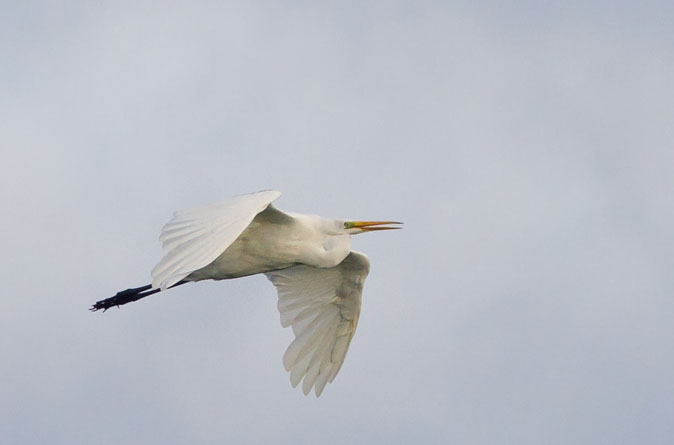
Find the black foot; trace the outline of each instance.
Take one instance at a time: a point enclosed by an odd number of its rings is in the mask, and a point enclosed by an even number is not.
[[[103,310],[104,312],[108,309],[114,306],[120,306],[153,294],[159,292],[159,289],[150,290],[152,285],[147,285],[137,288],[133,288],[122,291],[119,292],[112,297],[96,302],[89,310],[94,311]]]
[[[119,292],[112,297],[96,302],[90,309],[90,311],[94,311],[103,310],[104,312],[108,309],[114,306],[118,307],[125,304],[136,301],[143,298],[154,294],[160,292],[160,289],[152,289],[152,287],[149,283],[148,285],[136,288],[127,289]],[[187,283],[185,280],[181,280],[168,288],[172,288]]]

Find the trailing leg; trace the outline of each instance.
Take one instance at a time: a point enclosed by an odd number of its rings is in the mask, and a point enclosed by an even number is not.
[[[154,294],[160,292],[160,289],[152,289],[152,285],[148,285],[124,290],[119,292],[112,297],[96,302],[89,310],[94,311],[103,310],[104,312],[111,307],[116,306],[118,307],[125,304],[136,301],[143,298]],[[170,287],[171,288],[188,282],[183,280]]]

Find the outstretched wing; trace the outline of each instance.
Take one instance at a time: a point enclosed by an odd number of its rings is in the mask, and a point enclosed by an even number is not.
[[[193,272],[211,263],[235,241],[257,215],[282,194],[277,191],[263,191],[255,193],[240,195],[225,201],[192,209],[176,212],[173,217],[163,228],[159,238],[163,245],[164,255],[152,271],[152,287],[164,290],[180,281]]]
[[[332,382],[340,369],[357,326],[361,305],[362,288],[369,271],[370,262],[366,255],[353,251],[340,264],[333,268],[323,269],[301,265],[265,274],[278,290],[278,305],[282,327],[292,326],[295,338],[284,354],[283,361],[286,370],[290,372],[291,383],[295,388],[303,378],[302,388],[306,396],[314,386],[316,397],[320,396],[327,382]]]

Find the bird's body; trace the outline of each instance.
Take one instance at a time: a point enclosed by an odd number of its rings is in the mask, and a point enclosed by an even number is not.
[[[345,234],[327,235],[315,228],[329,226],[332,220],[327,220],[315,215],[302,215],[285,213],[278,210],[270,204],[264,211],[260,212],[233,243],[211,263],[187,276],[185,281],[198,281],[206,279],[220,280],[240,277],[284,269],[299,264],[322,268],[336,267],[349,254],[351,245],[350,236]]]
[[[284,327],[291,326],[296,337],[284,355],[283,364],[290,373],[293,387],[302,381],[305,395],[314,387],[318,397],[326,384],[335,377],[341,366],[356,328],[360,311],[362,287],[369,270],[369,259],[364,255],[351,250],[351,235],[364,232],[397,228],[382,225],[400,223],[385,221],[350,221],[324,218],[319,216],[285,213],[270,205],[281,193],[274,191],[264,191],[235,197],[227,201],[176,213],[164,227],[160,236],[165,254],[152,271],[152,284],[119,292],[113,297],[97,302],[91,310],[97,310],[125,304],[190,281],[230,279],[262,273],[276,286],[279,297],[278,307],[281,314],[281,323]]]

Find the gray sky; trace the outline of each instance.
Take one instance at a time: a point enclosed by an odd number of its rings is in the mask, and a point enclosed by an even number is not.
[[[0,438],[11,444],[345,443],[454,443],[469,444],[670,443],[674,433],[674,277],[674,143],[674,12],[671,2],[486,3],[392,2],[259,3],[189,2],[172,4],[141,2],[98,7],[89,2],[4,2],[0,16],[0,116],[3,297],[0,301]],[[280,189],[279,209],[361,219],[395,218],[406,222],[406,230],[358,236],[352,244],[372,258],[359,327],[341,372],[319,400],[291,387],[280,360],[293,334],[280,326],[273,287],[262,277],[188,285],[105,314],[87,312],[89,305],[124,288],[146,284],[160,253],[158,231],[174,210],[266,188]]]

